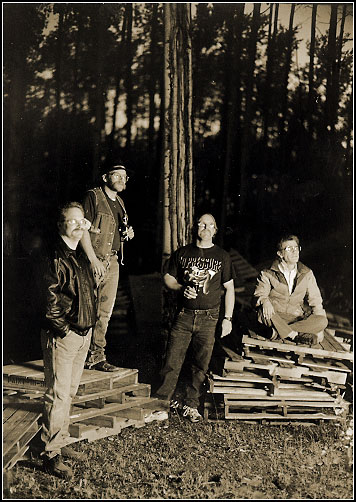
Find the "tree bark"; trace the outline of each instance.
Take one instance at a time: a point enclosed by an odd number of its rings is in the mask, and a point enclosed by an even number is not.
[[[125,79],[126,101],[126,116],[127,120],[125,128],[126,130],[126,136],[125,153],[128,158],[131,150],[131,139],[132,119],[133,113],[132,108],[133,104],[132,95],[133,88],[132,83],[132,31],[133,15],[132,4],[129,2],[126,6],[127,19],[125,43],[126,49],[126,75]]]
[[[93,161],[93,167],[92,176],[94,181],[98,178],[101,159],[102,143],[102,135],[105,119],[105,113],[104,80],[103,70],[104,68],[104,53],[103,40],[104,18],[103,9],[101,4],[98,4],[95,19],[93,19],[94,25],[93,35],[94,35],[96,42],[96,86],[95,95],[96,99],[95,110],[94,138]]]
[[[164,203],[163,226],[163,262],[170,256],[172,252],[190,241],[193,222],[193,204],[194,200],[193,187],[192,142],[192,69],[190,28],[191,24],[191,9],[190,4],[171,4],[164,4],[165,40],[165,94],[164,99],[165,107],[164,130]]]
[[[281,114],[282,114],[279,125],[279,129],[280,143],[283,149],[284,145],[285,131],[285,125],[287,117],[288,99],[288,90],[289,76],[291,65],[291,61],[293,45],[293,28],[295,8],[295,4],[292,4],[290,14],[287,45],[285,66],[284,77],[283,94],[282,99]]]
[[[315,39],[316,21],[317,11],[318,5],[313,3],[312,11],[311,32],[310,50],[309,57],[309,79],[308,102],[308,116],[309,134],[312,139],[314,128],[314,120],[315,100],[314,77],[314,68],[315,46]]]

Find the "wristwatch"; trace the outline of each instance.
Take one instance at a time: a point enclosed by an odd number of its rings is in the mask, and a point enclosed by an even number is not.
[[[226,316],[223,318],[229,321],[232,322],[232,317],[228,316]]]

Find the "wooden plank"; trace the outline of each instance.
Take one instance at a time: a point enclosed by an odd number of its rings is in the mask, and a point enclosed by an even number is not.
[[[228,396],[229,400],[240,399],[242,398],[247,399],[254,399],[262,396],[266,399],[276,399],[278,396],[282,399],[296,400],[317,401],[333,401],[333,397],[326,392],[324,392],[309,390],[302,391],[293,389],[292,390],[284,389],[276,389],[273,396],[269,396],[267,391],[263,389],[254,389],[252,394],[251,389],[244,389],[240,388],[233,393],[229,393]]]
[[[250,353],[249,358],[252,358],[253,360],[258,359],[263,359],[266,361],[284,363],[294,364],[296,363],[292,359],[287,357],[280,354],[263,354],[259,352],[255,352],[250,350]]]
[[[339,416],[333,415],[329,415],[322,413],[296,414],[288,414],[286,417],[281,414],[263,413],[232,413],[228,412],[224,414],[226,419],[243,420],[248,419],[259,420],[261,419],[276,420],[276,419],[285,421],[294,420],[340,420]]]
[[[18,443],[20,440],[28,431],[30,428],[32,431],[32,426],[37,423],[41,415],[41,413],[26,410],[18,409],[15,414],[12,415],[11,419],[7,420],[4,425],[3,432],[3,455],[6,455],[16,443]],[[39,426],[37,426],[37,431],[39,430]]]
[[[346,365],[339,361],[333,361],[323,360],[311,358],[304,358],[302,364],[307,366],[311,368],[323,369],[348,373],[352,372],[351,371]]]
[[[243,363],[243,357],[232,350],[224,345],[222,345],[222,348],[230,358],[232,361],[236,361],[237,362],[242,361]]]
[[[98,416],[92,417],[85,419],[84,419],[80,422],[87,425],[94,425],[98,427],[113,428],[116,426],[116,421],[115,416],[104,415],[100,415]]]
[[[308,347],[299,345],[284,344],[277,342],[272,342],[269,340],[264,341],[251,338],[244,334],[243,337],[242,342],[253,346],[257,346],[272,349],[277,349],[283,351],[287,349],[292,352],[303,355],[308,354],[328,358],[333,358],[346,360],[353,361],[353,354],[348,352],[343,349],[343,351],[330,351]]]
[[[229,372],[228,380],[238,381],[245,382],[260,383],[265,384],[267,385],[272,384],[272,380],[270,380],[270,379],[248,371],[243,371],[245,372]],[[218,375],[214,375],[214,380],[219,380],[224,381],[227,379],[224,377],[222,377]]]
[[[108,404],[102,409],[93,408],[81,409],[76,408],[78,407],[73,407],[70,417],[70,422],[73,423],[80,421],[86,420],[86,419],[106,414],[123,409],[130,407],[145,404],[153,398],[143,397],[135,397],[130,399],[126,402],[122,403],[116,403]]]
[[[120,410],[112,413],[110,415],[117,417],[123,417],[128,419],[141,420],[139,421],[144,420],[145,416],[145,412],[143,408],[135,407],[131,407],[133,408],[128,408],[124,410]]]
[[[242,360],[243,361],[237,361],[225,360],[224,367],[224,369],[228,370],[241,371],[243,370],[246,365],[246,361]]]
[[[226,400],[225,403],[227,405],[231,408],[236,408],[245,407],[249,408],[268,407],[281,407],[283,406],[309,408],[338,408],[340,407],[337,403],[333,402],[309,402],[301,401],[279,400],[272,401],[260,400],[250,400],[232,401]]]
[[[332,333],[326,329],[325,331],[324,329],[324,340],[326,340],[332,345],[334,350],[341,350],[339,351],[345,350],[341,343],[336,339],[335,334]]]

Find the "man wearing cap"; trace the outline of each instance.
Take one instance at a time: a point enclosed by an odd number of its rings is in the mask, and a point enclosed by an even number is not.
[[[105,353],[107,328],[111,317],[116,298],[119,276],[119,260],[123,265],[123,258],[124,242],[133,238],[134,234],[133,228],[128,225],[128,218],[123,200],[118,194],[125,190],[128,177],[126,167],[120,164],[103,166],[102,173],[103,185],[89,190],[84,198],[83,205],[86,217],[92,224],[89,231],[85,231],[81,241],[82,246],[88,257],[98,286],[98,318],[93,330],[91,343],[86,364],[86,368],[108,372],[115,371],[117,367],[107,362]]]

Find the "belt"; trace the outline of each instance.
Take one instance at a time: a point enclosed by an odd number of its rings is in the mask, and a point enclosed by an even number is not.
[[[221,307],[217,307],[208,309],[189,309],[185,307],[182,307],[181,311],[183,312],[190,313],[206,313],[215,312],[219,312],[220,308]]]

